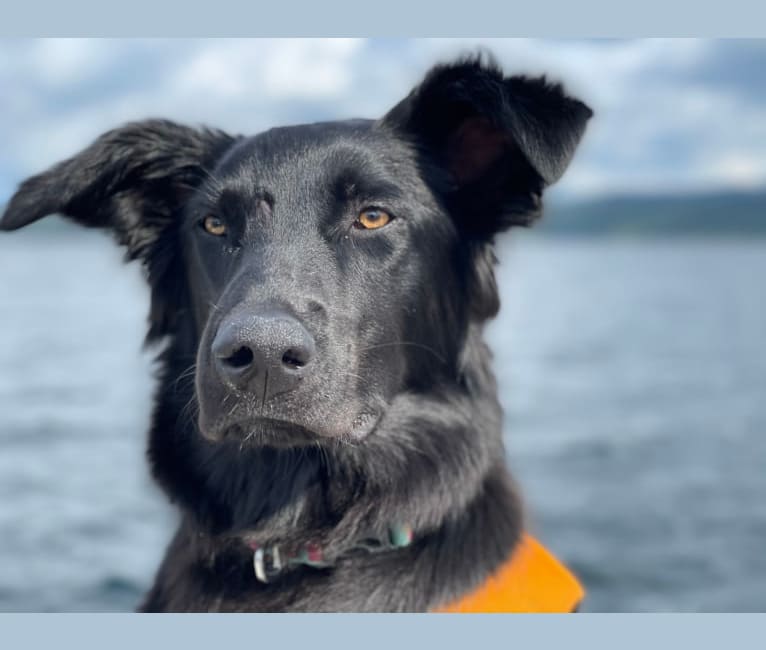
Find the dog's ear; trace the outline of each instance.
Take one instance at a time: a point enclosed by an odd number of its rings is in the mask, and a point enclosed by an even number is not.
[[[129,258],[142,257],[168,221],[175,216],[186,191],[198,185],[214,162],[234,139],[219,131],[195,129],[164,120],[148,120],[129,124],[105,133],[80,153],[23,182],[10,200],[0,222],[0,230],[15,230],[56,212],[85,226],[111,229],[119,242],[127,247]]]
[[[218,131],[192,128],[162,120],[149,120],[129,124],[106,133],[78,154],[23,182],[11,199],[0,221],[0,230],[15,230],[51,214],[60,214],[84,226],[108,229],[127,250],[126,259],[140,259],[144,266],[151,289],[148,341],[153,341],[175,331],[183,308],[180,261],[176,255],[179,212],[189,191],[200,183],[235,138]]]
[[[420,84],[382,119],[382,123],[413,140],[420,149],[426,171],[435,164],[438,172],[446,172],[442,190],[447,206],[466,230],[480,236],[489,236],[513,225],[528,225],[539,215],[543,189],[560,178],[572,157],[592,112],[585,104],[566,95],[560,85],[548,83],[545,78],[505,77],[497,65],[477,57],[434,67]]]

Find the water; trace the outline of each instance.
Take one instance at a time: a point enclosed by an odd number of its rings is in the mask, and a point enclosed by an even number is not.
[[[489,330],[506,413],[508,459],[524,493],[530,528],[580,575],[588,590],[587,611],[766,611],[766,400],[766,307],[762,285],[766,272],[766,241],[693,241],[546,240],[517,236],[501,250],[502,315]],[[100,234],[73,229],[31,231],[0,238],[0,611],[131,610],[147,589],[177,517],[150,480],[143,456],[151,393],[151,360],[140,351],[147,303],[138,268],[119,265],[119,253]]]
[[[532,523],[546,541],[579,572],[589,590],[586,611],[766,611],[766,400],[766,305],[762,283],[766,277],[766,242],[642,241],[517,242],[506,254],[499,278],[506,298],[502,319],[494,324],[492,334],[507,417],[508,458],[525,491]]]

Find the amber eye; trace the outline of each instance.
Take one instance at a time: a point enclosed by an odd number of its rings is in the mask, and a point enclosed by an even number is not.
[[[202,226],[207,233],[216,236],[222,236],[226,234],[227,228],[223,221],[216,217],[209,214],[202,222]]]
[[[388,224],[392,219],[391,215],[381,209],[373,208],[362,210],[354,224],[355,228],[366,229],[378,229]]]

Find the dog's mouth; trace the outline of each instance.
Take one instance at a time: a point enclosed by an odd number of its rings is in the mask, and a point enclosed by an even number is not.
[[[222,422],[207,428],[200,427],[200,431],[207,440],[215,443],[224,441],[235,442],[243,446],[294,447],[336,442],[354,444],[368,436],[376,427],[381,417],[381,413],[363,412],[355,417],[347,429],[338,430],[316,426],[312,427],[295,421],[276,418],[258,416],[229,422]]]
[[[242,445],[288,447],[315,444],[320,438],[320,434],[292,421],[258,417],[251,419],[238,421],[222,427],[207,434],[203,431],[204,436],[214,441],[223,440],[237,442]]]

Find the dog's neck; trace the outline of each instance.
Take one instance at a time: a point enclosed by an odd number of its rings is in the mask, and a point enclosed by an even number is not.
[[[183,535],[195,537],[195,551],[220,573],[230,573],[233,566],[254,582],[252,547],[301,549],[311,545],[330,550],[343,565],[349,555],[352,562],[386,563],[386,554],[395,557],[416,553],[421,563],[429,556],[432,570],[441,573],[436,565],[453,565],[445,574],[453,574],[458,563],[449,558],[476,545],[477,562],[469,576],[447,578],[443,585],[463,584],[489,572],[506,558],[521,533],[521,510],[507,474],[501,435],[501,415],[486,348],[479,342],[471,352],[471,373],[462,385],[436,388],[430,396],[402,394],[395,399],[377,430],[358,446],[340,443],[298,449],[242,448],[236,442],[206,443],[192,423],[180,417],[187,398],[172,382],[174,368],[181,364],[165,363],[171,381],[165,381],[154,416],[149,453],[155,477],[185,512]],[[356,548],[366,539],[385,539],[395,525],[411,527],[413,544],[368,556]]]
[[[448,518],[435,530],[415,537],[410,545],[380,553],[349,552],[329,568],[301,567],[283,574],[271,584],[263,584],[254,574],[252,550],[239,540],[203,533],[193,518],[186,516],[167,552],[154,586],[141,607],[145,611],[428,611],[455,601],[476,589],[508,559],[520,537],[521,516],[504,468],[498,467],[487,476],[477,497],[457,516]]]

